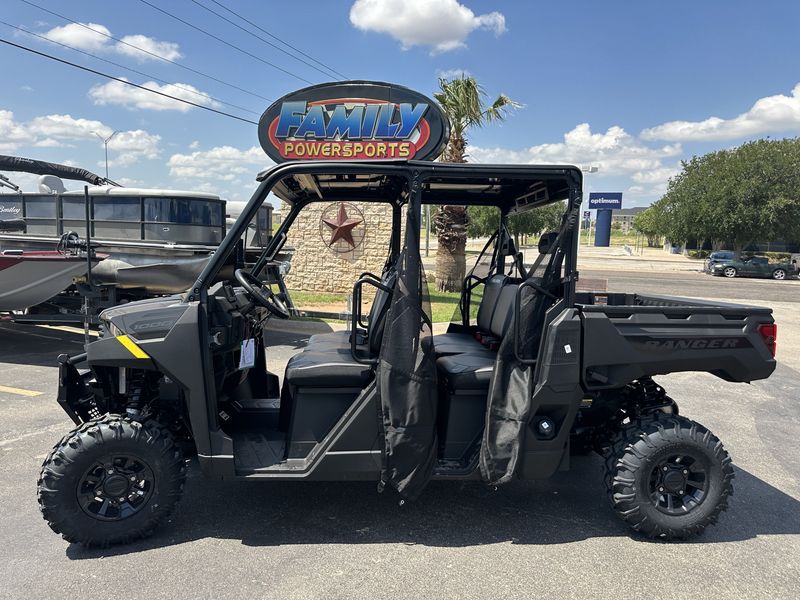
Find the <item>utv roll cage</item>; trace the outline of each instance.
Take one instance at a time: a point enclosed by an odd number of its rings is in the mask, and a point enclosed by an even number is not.
[[[325,162],[286,163],[260,173],[257,177],[259,185],[234,225],[187,295],[187,301],[199,299],[202,292],[215,277],[235,248],[236,243],[271,191],[291,208],[272,240],[266,247],[253,268],[255,276],[275,257],[286,242],[286,233],[303,207],[314,202],[354,201],[391,203],[393,210],[393,232],[400,230],[403,207],[410,202],[414,203],[418,216],[421,205],[463,205],[494,206],[500,210],[500,228],[505,227],[509,215],[566,200],[565,219],[579,208],[581,202],[582,174],[577,167],[568,165],[540,166],[518,165],[489,165],[438,163],[422,161],[386,161],[381,163],[367,162],[330,163]],[[578,237],[566,230],[568,251],[564,263],[565,298],[570,307],[574,302],[574,282],[577,278],[576,259]],[[391,252],[395,256],[400,250],[400,237],[393,234]]]
[[[561,308],[574,307],[578,235],[573,231],[581,201],[582,172],[576,166],[483,165],[402,161],[366,162],[321,162],[285,163],[260,173],[257,178],[259,185],[225,238],[192,287],[183,297],[184,302],[200,302],[201,331],[205,331],[205,306],[208,301],[208,289],[215,281],[230,255],[236,252],[237,242],[271,191],[288,206],[283,222],[252,268],[251,273],[257,277],[277,255],[287,240],[287,232],[304,207],[314,202],[355,201],[388,203],[392,206],[393,230],[389,261],[400,253],[401,236],[397,234],[400,230],[404,210],[419,223],[422,204],[496,206],[500,211],[500,228],[504,227],[509,215],[562,201],[566,204],[561,226],[564,261],[558,294]],[[229,448],[229,440],[216,425],[217,399],[214,383],[206,371],[203,384],[206,406],[191,403],[190,409],[197,452],[202,457],[218,457],[221,448]],[[210,361],[209,340],[202,340],[199,350],[205,363]],[[414,251],[419,252],[419,235]]]

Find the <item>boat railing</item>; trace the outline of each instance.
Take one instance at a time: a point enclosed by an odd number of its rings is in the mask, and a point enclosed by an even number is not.
[[[225,236],[225,204],[222,199],[134,195],[90,196],[90,208],[91,236],[97,239],[159,243],[218,245]],[[86,235],[85,214],[85,199],[81,196],[36,194],[2,194],[0,198],[0,219],[23,218],[27,224],[27,235],[42,236],[57,238],[67,231],[74,231],[81,235]]]

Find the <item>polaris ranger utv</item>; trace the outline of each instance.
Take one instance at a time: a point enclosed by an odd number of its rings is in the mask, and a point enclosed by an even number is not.
[[[775,368],[775,326],[770,309],[633,293],[576,293],[576,259],[582,178],[577,167],[461,165],[410,161],[374,163],[285,163],[259,175],[260,185],[195,284],[183,295],[133,302],[102,312],[103,334],[78,356],[60,356],[59,403],[77,425],[46,457],[38,484],[38,498],[45,521],[68,541],[104,545],[147,536],[175,507],[183,490],[187,456],[196,455],[201,470],[209,477],[275,480],[366,480],[395,489],[403,499],[417,497],[430,479],[480,479],[494,486],[515,478],[542,479],[569,468],[571,454],[594,449],[605,457],[605,483],[612,508],[639,533],[664,539],[688,537],[715,522],[732,492],[733,468],[721,442],[705,427],[678,414],[677,404],[650,377],[678,371],[704,371],[734,383],[767,378]],[[362,275],[353,285],[352,331],[311,336],[307,346],[289,360],[281,379],[269,367],[267,319],[292,317],[281,298],[264,282],[299,212],[315,202],[386,202],[393,214],[393,232],[383,273]],[[419,246],[420,214],[422,204],[497,206],[498,229],[463,284],[459,319],[444,333],[433,335]],[[535,260],[526,260],[507,231],[508,216],[559,202],[565,207],[559,229],[542,236]],[[255,264],[245,265],[239,241],[270,191],[285,203],[286,219]],[[222,267],[232,258],[236,263],[235,277],[228,280]]]

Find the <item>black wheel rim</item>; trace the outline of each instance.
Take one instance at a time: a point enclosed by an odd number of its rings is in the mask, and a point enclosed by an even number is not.
[[[671,455],[657,463],[651,472],[648,484],[648,490],[652,502],[659,511],[669,515],[686,515],[699,506],[704,500],[708,491],[708,470],[702,462],[689,455]]]
[[[151,468],[140,458],[127,454],[114,454],[96,462],[85,472],[78,485],[77,493],[78,501],[83,511],[90,516],[101,521],[118,521],[131,517],[147,505],[155,486],[155,479]]]

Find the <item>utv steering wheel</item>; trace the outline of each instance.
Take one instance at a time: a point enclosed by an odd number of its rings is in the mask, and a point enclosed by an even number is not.
[[[277,317],[284,319],[290,319],[291,313],[284,303],[278,298],[266,284],[254,276],[248,271],[238,268],[235,272],[235,277],[255,303],[265,308],[272,314]]]

